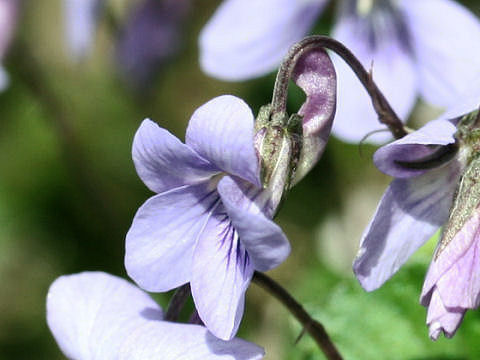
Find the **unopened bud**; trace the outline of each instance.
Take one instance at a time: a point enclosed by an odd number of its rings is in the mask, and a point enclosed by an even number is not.
[[[255,125],[256,132],[255,139],[255,145],[261,164],[261,177],[263,186],[271,191],[274,208],[277,208],[281,201],[286,190],[288,190],[296,170],[300,155],[302,134],[301,117],[295,114],[288,118],[288,115],[284,113],[278,113],[272,114],[272,105],[265,105],[260,110]]]

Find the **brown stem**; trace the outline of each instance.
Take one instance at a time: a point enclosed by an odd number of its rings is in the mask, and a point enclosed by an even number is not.
[[[339,42],[327,36],[313,35],[305,38],[299,42],[293,45],[284,59],[277,74],[272,100],[273,112],[286,112],[286,99],[288,92],[288,85],[297,61],[304,52],[316,47],[320,47],[328,49],[339,55],[350,67],[354,72],[370,96],[373,106],[378,116],[380,122],[386,125],[389,129],[393,136],[397,139],[401,138],[407,134],[403,124],[373,80],[371,72],[366,71],[358,59],[354,56],[352,52]]]
[[[189,282],[177,289],[171,299],[167,308],[167,311],[165,315],[164,320],[169,321],[176,321],[178,318],[183,308],[191,293],[190,286]]]
[[[263,273],[255,272],[252,281],[261,287],[280,301],[303,326],[305,331],[309,333],[316,342],[328,360],[341,360],[342,357],[331,340],[322,324],[312,318],[296,300],[282,287],[272,279]]]

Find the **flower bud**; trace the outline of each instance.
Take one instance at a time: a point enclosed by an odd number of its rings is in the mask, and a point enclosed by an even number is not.
[[[284,192],[289,189],[292,180],[295,174],[300,155],[302,134],[301,117],[295,114],[288,118],[288,114],[282,113],[272,114],[272,109],[271,105],[265,105],[260,110],[255,125],[256,134],[254,139],[255,145],[261,164],[261,178],[263,186],[271,191],[273,208],[277,209],[282,199]]]

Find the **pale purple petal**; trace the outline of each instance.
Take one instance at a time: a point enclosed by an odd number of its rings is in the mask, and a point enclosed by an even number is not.
[[[374,162],[378,169],[386,174],[399,178],[406,178],[422,174],[432,168],[442,166],[450,160],[451,160],[456,151],[454,147],[448,146],[455,143],[456,126],[452,122],[445,120],[436,120],[428,123],[418,130],[402,138],[384,146],[377,150],[374,156]],[[426,164],[422,166],[415,167],[415,164]]]
[[[438,291],[434,290],[429,301],[427,317],[427,324],[429,327],[429,335],[432,340],[437,340],[443,331],[447,337],[452,337],[456,332],[462,321],[465,313],[465,309],[447,309],[443,303]]]
[[[13,37],[18,15],[19,0],[0,0],[0,62],[4,59],[5,55]]]
[[[395,179],[386,190],[373,218],[363,235],[361,240],[360,249],[354,262],[353,269],[362,286],[369,292],[379,287],[395,273],[408,259],[414,252],[430,238],[447,219],[455,190],[459,177],[458,163],[453,162],[448,166],[440,169],[436,169],[417,177],[406,179]]]
[[[117,47],[118,61],[122,71],[131,84],[139,88],[145,87],[151,83],[152,79],[163,63],[179,50],[181,37],[181,30],[184,25],[189,8],[189,0],[144,0],[133,8],[130,14]]]
[[[220,171],[220,170],[200,156],[188,146],[184,144],[176,137],[147,118],[142,123],[137,132],[134,138],[132,149],[132,156],[138,174],[145,184],[153,191],[158,193],[166,191],[180,186],[193,184],[204,181]]]
[[[251,280],[254,269],[243,245],[239,240],[238,234],[233,227],[223,206],[219,206],[211,217],[200,235],[194,255],[192,273],[191,286],[193,298],[199,315],[205,325],[213,334],[221,339],[226,340],[233,338],[237,331],[244,311],[245,292]]]
[[[469,83],[467,88],[461,96],[460,94],[458,101],[455,101],[445,112],[441,114],[440,119],[452,119],[460,117],[473,111],[480,108],[480,74],[476,77],[472,76],[472,79]]]
[[[146,290],[158,292],[170,290],[190,281],[192,268],[192,258],[198,237],[206,223],[210,213],[219,201],[219,197],[214,184],[206,184],[187,186],[157,195],[151,198],[138,210],[131,227],[126,237],[126,245],[125,266],[130,277],[140,286]]]
[[[79,60],[89,54],[91,49],[97,24],[96,24],[101,5],[103,1],[99,0],[64,0],[64,15],[66,44],[70,54],[74,59]]]
[[[386,23],[380,30],[375,33],[377,37],[374,48],[372,48],[367,20],[354,16],[343,15],[339,20],[332,31],[332,36],[346,45],[361,62],[366,69],[373,71],[373,79],[390,103],[400,119],[406,119],[415,103],[417,87],[415,68],[411,55],[399,36],[394,30],[393,24]],[[332,131],[334,135],[347,142],[359,142],[364,136],[373,131],[387,128],[379,123],[377,114],[375,113],[369,96],[353,72],[339,56],[332,56],[337,74],[337,109]],[[368,142],[379,143],[392,138],[388,131],[383,134],[377,134],[367,137]]]
[[[480,261],[479,257],[480,249],[480,211],[474,211],[470,218],[461,229],[446,246],[438,249],[428,271],[422,291],[422,304],[428,302],[429,294],[434,287],[439,293],[443,303],[446,307],[453,308],[473,309],[479,305],[480,285],[480,277],[477,272],[480,268]]]
[[[227,342],[218,339],[211,335],[204,326],[181,324],[162,321],[162,310],[146,293],[123,279],[102,272],[86,272],[78,274],[60,277],[51,285],[47,299],[47,318],[48,324],[58,344],[67,357],[78,360],[121,360],[140,359],[144,360],[163,359],[208,359],[239,360],[260,359],[264,353],[263,349],[254,344],[238,339]]]
[[[203,360],[250,360],[261,359],[265,353],[262,348],[252,343],[236,338],[229,341],[223,341],[211,335],[205,327],[197,325],[189,325],[176,323],[162,322],[150,322],[132,334],[122,348],[122,352],[119,360],[145,360],[168,359]]]
[[[277,266],[287,258],[290,252],[290,246],[289,242],[281,228],[263,214],[262,208],[258,206],[265,202],[261,198],[269,195],[267,190],[257,189],[247,183],[240,180],[235,180],[230,177],[225,177],[218,183],[218,190],[229,217],[235,229],[239,235],[241,244],[245,247],[252,264],[255,269],[259,271],[267,271]],[[255,203],[256,200],[261,204]]]
[[[429,102],[435,105],[448,108],[455,104],[459,97],[473,80],[471,79],[480,76],[480,21],[468,10],[457,2],[449,0],[404,0],[399,3],[409,28],[415,57],[417,62],[418,82],[422,96]],[[476,96],[480,97],[480,91]]]
[[[259,163],[253,143],[254,133],[254,117],[251,110],[243,100],[230,95],[224,95],[215,98],[198,108],[191,117],[186,134],[186,144],[211,163],[225,172],[242,178],[259,187],[261,186],[259,174],[260,170]]]
[[[100,272],[85,272],[78,274],[59,277],[51,286],[47,298],[47,319],[48,325],[61,349],[67,357],[80,360],[109,359],[117,359],[120,346],[127,336],[129,332],[147,321],[146,314],[150,318],[161,319],[162,312],[158,305],[145,293],[125,280]]]
[[[225,80],[243,80],[263,75],[273,70],[278,66],[292,44],[304,37],[325,5],[326,0],[268,0],[256,1],[234,0],[224,0],[220,6],[201,32],[199,40],[200,54],[200,64],[204,72],[212,76]]]
[[[336,108],[336,74],[332,62],[326,52],[322,49],[315,49],[308,51],[299,59],[294,70],[293,79],[298,86],[304,91],[307,96],[306,101],[302,106],[298,113],[303,116],[303,138],[302,149],[296,172],[296,182],[300,180],[316,163],[323,152],[329,137]]]

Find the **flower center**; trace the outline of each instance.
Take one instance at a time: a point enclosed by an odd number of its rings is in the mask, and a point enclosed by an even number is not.
[[[406,51],[411,52],[410,37],[406,23],[403,15],[393,0],[346,0],[345,4],[345,15],[351,17],[356,22],[357,32],[362,39],[367,39],[369,50],[373,52],[383,46],[387,46],[397,43]]]

